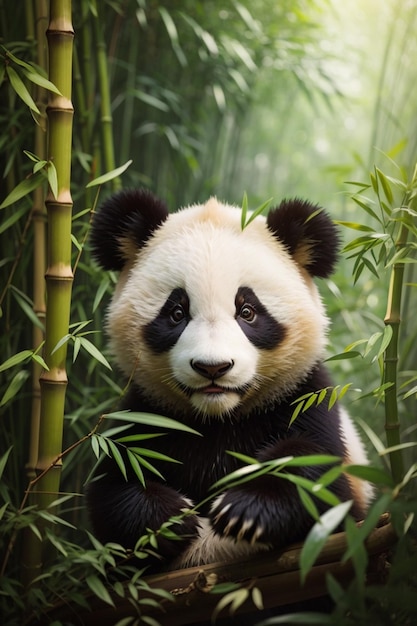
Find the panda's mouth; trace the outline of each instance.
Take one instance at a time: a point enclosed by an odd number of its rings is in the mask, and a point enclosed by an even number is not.
[[[213,383],[213,384],[207,386],[203,388],[196,390],[197,391],[206,394],[217,394],[226,393],[230,391],[232,391],[228,389],[220,386]]]
[[[247,390],[247,386],[240,387],[227,387],[221,386],[217,384],[213,380],[213,382],[206,386],[197,388],[188,386],[181,383],[178,384],[184,394],[185,393],[189,397],[195,394],[201,394],[209,396],[211,395],[232,394],[236,394],[240,396],[244,395]]]

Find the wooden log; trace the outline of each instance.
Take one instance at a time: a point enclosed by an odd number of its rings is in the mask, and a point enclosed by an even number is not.
[[[326,575],[330,573],[344,586],[352,579],[354,572],[351,562],[341,563],[347,544],[345,532],[331,535],[302,586],[300,578],[299,561],[303,543],[297,543],[284,550],[268,552],[249,561],[213,564],[166,572],[143,578],[149,588],[148,593],[140,589],[141,598],[155,598],[152,589],[162,589],[168,592],[172,598],[158,600],[159,607],[149,607],[146,614],[151,615],[163,626],[179,626],[209,620],[221,596],[210,592],[217,583],[232,582],[247,586],[255,586],[262,592],[264,608],[282,608],[297,603],[326,596]],[[112,595],[115,607],[111,607],[91,595],[86,598],[91,607],[90,611],[63,605],[50,611],[48,620],[70,620],[75,624],[82,626],[112,626],[121,619],[139,614],[130,599]],[[372,531],[366,541],[366,547],[369,555],[368,582],[382,582],[383,576],[380,563],[382,555],[394,544],[396,537],[387,515],[383,515],[378,526]],[[237,609],[236,614],[251,612],[255,607],[249,599]],[[227,617],[225,612],[218,617]]]

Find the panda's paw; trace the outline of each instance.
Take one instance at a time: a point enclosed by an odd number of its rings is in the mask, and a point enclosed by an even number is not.
[[[252,544],[259,543],[270,543],[272,538],[271,516],[267,508],[262,505],[256,493],[249,493],[235,489],[224,493],[215,500],[211,508],[210,515],[211,523],[214,530],[217,534],[226,537],[234,538],[238,541],[246,541]]]

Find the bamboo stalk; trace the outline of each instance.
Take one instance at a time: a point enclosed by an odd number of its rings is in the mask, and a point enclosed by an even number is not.
[[[100,113],[102,136],[102,146],[104,158],[104,165],[105,171],[110,171],[115,169],[115,163],[111,106],[109,81],[105,41],[104,40],[102,24],[100,20],[100,11],[103,5],[98,8],[95,0],[92,0],[96,17],[93,20],[95,41],[97,53],[98,78],[100,97]],[[121,182],[119,178],[116,178],[111,181],[113,191],[121,188]]]
[[[56,350],[56,345],[68,332],[73,274],[71,267],[71,223],[72,201],[70,192],[72,127],[73,113],[71,98],[73,33],[71,17],[71,0],[50,0],[50,16],[47,34],[49,54],[49,78],[61,92],[61,96],[51,93],[47,107],[48,127],[48,159],[54,163],[57,173],[58,187],[57,198],[49,190],[46,200],[48,223],[48,266],[46,272],[46,288],[47,304],[45,324],[45,339],[44,358],[49,368],[40,378],[41,402],[38,457],[36,471],[38,475],[45,471],[60,455],[62,444],[65,396],[67,381],[65,364],[67,348],[65,344]],[[56,463],[37,483],[33,498],[40,508],[47,508],[56,497],[59,490],[61,465]],[[38,566],[41,567],[40,548],[35,542],[30,548],[36,552],[32,561],[38,560]]]
[[[392,336],[384,354],[384,372],[383,381],[387,386],[385,393],[385,428],[388,447],[398,446],[401,442],[400,431],[400,424],[398,412],[397,383],[398,352],[399,336],[401,321],[401,305],[404,280],[404,263],[400,260],[392,266],[387,303],[387,308],[384,323],[392,328]],[[390,452],[390,461],[392,474],[396,484],[400,483],[404,475],[404,468],[403,457],[401,449]],[[403,220],[400,224],[399,233],[395,244],[396,254],[406,247],[409,231],[408,221],[409,217],[404,210]],[[413,200],[413,190],[416,184],[417,172],[416,168],[411,184],[411,190],[407,204],[411,204]]]
[[[40,322],[44,324],[46,310],[45,305],[45,277],[46,259],[46,215],[43,188],[39,186],[33,193],[32,219],[34,239],[33,266],[33,309]],[[40,365],[34,360],[32,374],[32,408],[30,444],[28,461],[26,467],[29,480],[35,477],[35,469],[38,453],[39,423],[40,415],[40,387],[39,380],[42,370]],[[39,0],[35,5],[35,17],[37,52],[37,64],[43,68],[47,69],[47,58],[44,38],[48,17],[48,9],[47,0]],[[36,84],[35,89],[35,101],[42,115],[35,129],[35,146],[34,153],[41,159],[46,159],[46,124],[45,113],[47,97],[46,90]],[[34,325],[33,330],[33,345],[34,349],[38,348],[44,340],[44,334],[41,327]]]
[[[32,222],[34,242],[33,257],[33,309],[39,321],[44,324],[46,311],[45,306],[45,280],[46,256],[45,252],[46,230],[45,226],[46,216],[43,187],[38,187],[33,194]],[[26,473],[29,482],[35,478],[38,455],[41,404],[40,377],[43,369],[37,362],[33,360],[32,371],[32,395],[30,433],[28,460],[26,466]],[[48,18],[48,9],[47,0],[39,0],[35,6],[35,20],[37,51],[37,62],[40,67],[47,68],[47,60],[44,36]],[[41,159],[46,159],[46,127],[45,112],[47,96],[46,90],[39,86],[35,86],[35,101],[42,115],[35,129],[35,154]],[[38,550],[31,549],[33,539],[31,529],[26,529],[23,536],[22,566],[22,578],[25,585],[34,577],[39,566],[39,559]],[[44,340],[44,333],[41,326],[33,325],[32,340],[34,349],[38,348]]]

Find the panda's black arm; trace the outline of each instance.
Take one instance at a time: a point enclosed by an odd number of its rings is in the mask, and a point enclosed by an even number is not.
[[[210,515],[214,530],[220,535],[233,537],[250,541],[260,541],[279,547],[303,539],[315,521],[308,512],[301,501],[295,485],[287,479],[269,475],[265,475],[230,489],[214,502]],[[258,461],[266,461],[291,456],[295,457],[322,454],[329,454],[343,457],[343,448],[337,435],[338,413],[337,408],[329,415],[328,411],[314,409],[308,416],[303,416],[296,427],[291,428],[274,442],[264,446],[257,456]],[[330,466],[305,465],[297,468],[292,467],[291,472],[315,482]],[[345,476],[341,475],[329,488],[342,501],[352,498],[349,483]],[[313,497],[319,513],[323,513],[327,508],[322,501]]]
[[[106,458],[99,467],[98,475],[87,487],[87,501],[90,517],[95,534],[102,543],[111,542],[118,543],[128,549],[134,549],[138,539],[150,529],[156,531],[172,516],[180,515],[183,510],[192,507],[191,503],[177,491],[163,483],[151,480],[146,480],[146,490],[137,479],[125,480],[121,472],[112,459]],[[158,536],[158,554],[165,559],[171,559],[180,553],[197,532],[197,519],[195,515],[186,515],[181,523],[173,525],[172,530],[177,536],[182,537],[184,541],[170,541]]]

